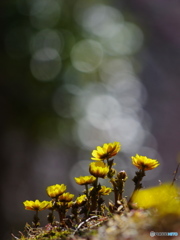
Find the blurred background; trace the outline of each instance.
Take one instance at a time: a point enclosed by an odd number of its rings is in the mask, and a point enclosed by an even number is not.
[[[2,240],[11,239],[11,231],[15,234],[22,231],[26,222],[31,223],[33,212],[24,210],[22,202],[26,200],[50,200],[45,190],[48,185],[67,183],[67,190],[77,195],[84,189],[76,185],[73,178],[88,174],[88,168],[92,150],[106,142],[120,141],[122,145],[122,150],[115,158],[117,171],[125,170],[129,177],[127,183],[125,195],[129,194],[133,189],[132,179],[136,170],[131,164],[131,157],[137,153],[159,160],[161,165],[156,169],[147,173],[143,183],[144,187],[155,185],[160,181],[172,181],[174,171],[177,165],[177,159],[180,149],[179,143],[180,127],[180,69],[179,65],[180,59],[180,29],[179,1],[158,0],[154,1],[144,0],[113,1],[99,0],[65,0],[3,0],[1,4],[1,60],[0,103],[1,115],[0,119],[1,199],[0,211],[1,217]],[[46,213],[42,212],[40,215],[46,224]]]

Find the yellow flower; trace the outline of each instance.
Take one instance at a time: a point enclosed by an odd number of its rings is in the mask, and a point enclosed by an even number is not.
[[[74,178],[77,184],[82,185],[90,184],[94,182],[96,179],[94,176],[81,176],[78,178]]]
[[[97,145],[97,150],[93,150],[92,152],[92,156],[94,156],[90,159],[94,160],[98,160],[99,161],[103,160],[108,159],[116,155],[120,150],[121,146],[119,142],[115,142],[111,143],[105,143],[102,147],[98,146]]]
[[[54,203],[56,202],[50,201],[49,202],[48,209],[49,209],[53,210],[54,208]]]
[[[87,200],[87,196],[84,194],[76,198],[75,204],[79,206],[83,205]]]
[[[168,214],[180,214],[180,203],[179,192],[179,188],[168,183],[166,183],[159,186],[153,187],[147,189],[143,189],[136,191],[132,198],[132,202],[137,204],[137,207],[146,209],[151,208],[155,208],[157,209],[159,214],[163,215]]]
[[[137,168],[145,171],[154,169],[155,168],[159,166],[160,165],[158,161],[154,159],[147,158],[146,156],[141,156],[137,154],[135,155],[137,156],[133,156],[131,157],[132,159],[132,164],[137,167]]]
[[[23,202],[24,205],[26,210],[40,211],[45,209],[49,208],[50,202],[48,201],[44,201],[40,202],[39,200],[31,201],[26,200],[26,201]]]
[[[64,193],[58,197],[58,200],[62,202],[68,202],[72,201],[72,200],[74,196],[74,194],[70,194],[69,192],[65,193]]]
[[[112,191],[112,189],[108,187],[104,186],[101,186],[101,188],[98,192],[98,194],[103,195],[109,195]]]
[[[57,197],[62,194],[66,191],[66,186],[63,184],[55,184],[57,185],[48,186],[46,189],[46,191],[49,197],[53,198]]]
[[[64,206],[67,210],[67,208],[71,208],[73,205],[73,201],[69,201],[71,202],[57,202],[57,205],[64,208]]]
[[[67,208],[71,208],[73,205],[73,201],[71,201],[67,203]]]
[[[92,162],[91,164],[90,162],[89,169],[90,174],[91,174],[96,177],[105,178],[107,174],[109,171],[109,167],[105,164],[102,162]]]

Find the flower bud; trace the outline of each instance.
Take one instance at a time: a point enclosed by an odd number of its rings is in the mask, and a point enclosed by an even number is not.
[[[120,179],[124,180],[125,181],[126,181],[128,177],[125,171],[123,171],[125,170],[121,171],[117,174],[117,178]]]

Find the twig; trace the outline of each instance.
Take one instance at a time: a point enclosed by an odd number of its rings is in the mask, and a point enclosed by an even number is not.
[[[78,232],[81,227],[86,223],[90,221],[91,221],[91,220],[96,218],[97,220],[98,216],[93,216],[91,217],[90,217],[84,221],[80,223],[74,232],[73,236],[74,234],[75,236],[76,232]]]
[[[180,162],[179,162],[175,171],[174,172],[174,177],[172,182],[171,184],[172,186],[177,179],[176,178],[180,164]]]
[[[16,237],[12,232],[11,235],[14,239],[19,240],[21,238]]]

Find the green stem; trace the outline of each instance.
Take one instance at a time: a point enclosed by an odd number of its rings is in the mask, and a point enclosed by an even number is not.
[[[89,193],[88,184],[85,184],[86,191],[86,195],[89,200]]]
[[[98,177],[96,177],[96,179],[94,183],[94,187],[96,188],[97,191],[98,180]]]
[[[116,184],[112,179],[111,182],[113,186],[114,194],[114,200],[116,208],[118,205],[117,201],[118,203],[118,192],[116,186]]]
[[[91,200],[91,207],[90,212],[95,211],[97,208],[97,200],[98,194],[97,190],[98,182],[98,177],[96,177],[96,179],[94,183],[93,182],[93,187],[94,187],[92,191]]]
[[[119,183],[119,187],[118,191],[119,189],[118,194],[118,200],[120,200],[121,202],[122,198],[122,196],[124,189],[124,185],[125,183],[122,179]]]
[[[66,210],[65,206],[60,206],[58,210],[59,217],[60,221],[60,223],[63,223],[63,219],[65,218],[65,214]]]
[[[107,159],[107,163],[109,167],[110,171],[113,165],[114,159],[111,159],[111,161],[108,157]]]
[[[136,191],[142,188],[142,180],[145,175],[145,173],[144,169],[139,170],[138,173],[137,171],[135,176],[132,180],[134,181],[135,185],[134,191],[133,192],[128,202],[128,203],[131,208],[132,200],[132,199]]]
[[[38,214],[38,210],[36,210],[36,212],[34,216],[33,221],[35,228],[37,228],[40,224]]]
[[[90,207],[90,197],[89,193],[88,184],[85,185],[86,190],[87,202],[88,213],[89,215]]]
[[[134,191],[138,190],[142,188],[142,180],[145,175],[145,172],[143,168],[142,171],[141,169],[137,175],[137,178],[134,180],[133,180],[135,183],[135,187]]]
[[[55,210],[50,210],[52,211],[48,214],[47,219],[50,224],[51,222],[51,225],[53,225],[54,217],[54,213],[53,215],[54,211]]]

